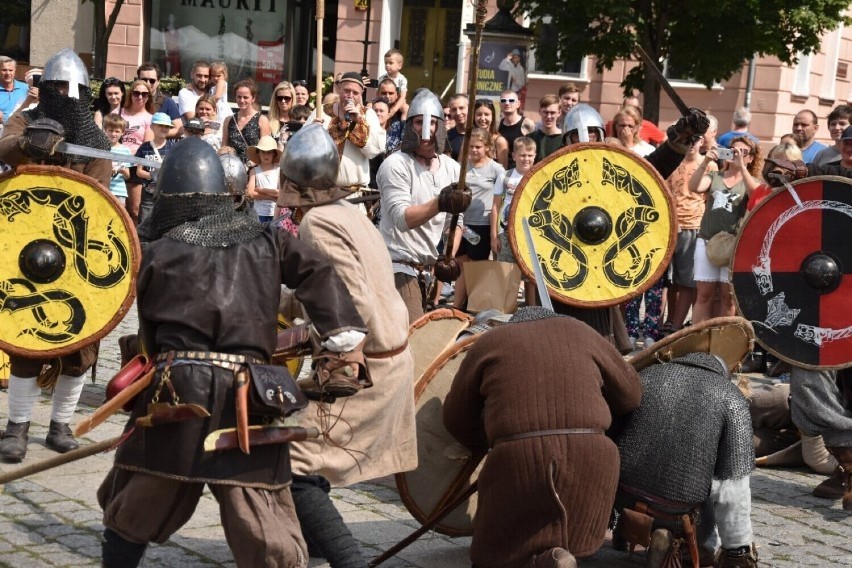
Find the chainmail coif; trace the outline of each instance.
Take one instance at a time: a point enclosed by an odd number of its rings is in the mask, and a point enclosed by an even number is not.
[[[149,215],[137,229],[140,239],[144,242],[154,241],[164,236],[186,243],[213,248],[225,248],[254,239],[264,231],[264,226],[259,221],[253,208],[236,209],[231,195],[225,194],[190,193],[191,194],[159,194]]]
[[[616,440],[621,458],[621,483],[667,499],[691,506],[703,502],[709,494],[712,480],[739,479],[754,470],[754,454],[751,419],[747,401],[727,376],[727,371],[715,356],[707,353],[692,353],[667,363],[650,366],[640,373],[643,389],[641,406],[632,412],[625,427]]]
[[[98,149],[109,150],[111,146],[106,135],[94,122],[91,111],[92,93],[90,88],[79,85],[79,100],[60,94],[54,81],[44,81],[39,86],[39,104],[33,109],[22,113],[27,122],[31,123],[40,118],[50,118],[62,124],[65,133],[64,138],[66,142]],[[74,163],[86,163],[96,158],[68,154],[64,154],[67,160]]]
[[[541,306],[525,306],[518,309],[509,321],[508,323],[520,323],[540,320],[558,317],[570,317],[564,315],[558,314],[551,310]]]

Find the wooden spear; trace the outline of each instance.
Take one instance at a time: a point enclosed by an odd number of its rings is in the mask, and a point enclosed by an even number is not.
[[[323,33],[324,11],[324,0],[316,0],[316,20],[317,22],[316,35],[316,118],[318,122],[323,122],[323,110],[322,101],[323,95],[322,91],[323,83],[322,71],[323,51]]]

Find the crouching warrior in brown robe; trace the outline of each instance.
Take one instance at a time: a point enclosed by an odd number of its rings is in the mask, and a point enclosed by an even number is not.
[[[450,433],[475,454],[491,449],[478,478],[479,494],[471,548],[471,561],[481,568],[569,568],[577,565],[572,554],[581,557],[593,555],[603,542],[618,480],[619,458],[616,446],[603,432],[609,428],[612,415],[620,416],[639,406],[642,390],[636,371],[622,359],[615,347],[584,323],[543,308],[520,308],[509,324],[483,334],[470,349],[460,367],[444,405],[444,422]],[[571,348],[565,348],[565,337],[571,337]]]
[[[109,567],[137,566],[148,542],[163,543],[190,518],[207,483],[219,504],[225,535],[238,567],[306,567],[307,551],[294,510],[290,489],[289,446],[283,443],[220,451],[205,451],[204,442],[210,432],[239,426],[235,402],[244,386],[237,387],[249,364],[268,363],[275,347],[277,307],[282,283],[295,290],[324,344],[339,352],[351,350],[364,339],[364,324],[331,264],[290,234],[259,223],[256,217],[234,209],[232,197],[227,192],[222,165],[210,145],[192,137],[179,143],[164,160],[158,184],[159,193],[149,218],[139,229],[141,238],[148,241],[138,279],[138,308],[142,345],[158,364],[151,386],[137,398],[113,467],[97,493],[104,513],[103,565]],[[147,415],[162,416],[163,406],[200,407],[210,415],[143,428]],[[262,425],[263,419],[249,413],[248,424]]]

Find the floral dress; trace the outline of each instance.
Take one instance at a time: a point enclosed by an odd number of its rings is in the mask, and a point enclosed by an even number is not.
[[[241,131],[237,125],[237,115],[234,115],[228,123],[228,135],[229,145],[234,148],[239,158],[246,164],[249,160],[247,153],[248,147],[255,145],[259,142],[260,134],[259,120],[261,113],[256,113],[246,124]]]

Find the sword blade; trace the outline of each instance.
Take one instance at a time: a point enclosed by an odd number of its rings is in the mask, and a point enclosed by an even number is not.
[[[133,156],[128,156],[114,153],[108,150],[103,150],[66,142],[62,141],[57,145],[56,151],[62,153],[104,159],[126,163],[136,164],[156,169],[162,166],[161,162]]]
[[[674,103],[682,115],[687,115],[689,112],[689,108],[677,93],[655,63],[643,48],[637,43],[636,50],[645,64],[645,69],[652,74],[663,89]]]
[[[545,284],[544,279],[543,272],[539,263],[538,256],[536,252],[533,238],[527,216],[521,219],[530,255],[530,259],[535,277],[536,283],[542,306],[553,311],[553,305]]]

